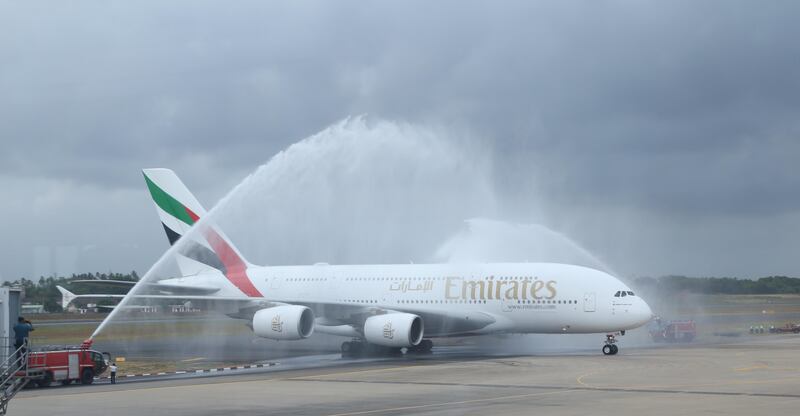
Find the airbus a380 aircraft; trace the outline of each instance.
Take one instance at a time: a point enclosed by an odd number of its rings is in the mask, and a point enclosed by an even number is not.
[[[607,333],[601,352],[609,356],[618,352],[615,335],[640,326],[652,319],[647,303],[615,277],[597,270],[573,265],[546,263],[426,264],[394,265],[330,265],[261,267],[249,264],[217,226],[201,221],[198,232],[188,232],[206,212],[173,171],[166,169],[144,169],[144,177],[170,243],[174,244],[185,234],[191,241],[182,242],[182,250],[176,256],[182,276],[151,283],[142,282],[128,295],[135,298],[165,298],[215,302],[224,306],[229,317],[249,320],[256,335],[269,339],[296,340],[307,338],[315,332],[346,336],[354,340],[342,343],[342,355],[352,355],[369,350],[397,350],[404,348],[413,352],[429,352],[434,343],[428,338],[506,333],[535,333],[558,334]]]

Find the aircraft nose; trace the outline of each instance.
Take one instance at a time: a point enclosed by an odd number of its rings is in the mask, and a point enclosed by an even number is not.
[[[648,304],[644,300],[640,299],[639,307],[637,309],[637,317],[640,321],[641,324],[647,323],[652,319],[653,315],[652,311]]]

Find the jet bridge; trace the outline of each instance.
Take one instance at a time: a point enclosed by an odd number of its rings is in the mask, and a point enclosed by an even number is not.
[[[13,328],[17,321],[20,314],[21,296],[21,289],[17,288],[0,287],[0,340],[2,340],[2,348],[0,348],[0,362],[4,362],[14,350],[14,335]]]

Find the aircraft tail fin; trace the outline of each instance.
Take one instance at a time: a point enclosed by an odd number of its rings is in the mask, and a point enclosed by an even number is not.
[[[177,240],[188,232],[192,225],[202,217],[206,215],[206,211],[199,202],[175,173],[169,169],[155,168],[157,169],[144,169],[143,173],[147,187],[153,200],[170,244],[174,245]]]
[[[249,264],[225,234],[214,224],[205,221],[198,233],[192,233],[191,241],[182,243],[178,256],[178,265],[183,276],[189,276],[214,269],[221,272],[244,293],[250,296],[261,296],[247,277],[245,272]],[[153,200],[170,244],[174,245],[180,239],[187,234],[198,221],[207,214],[204,208],[173,171],[168,168],[143,169],[144,178]]]
[[[62,295],[62,300],[61,304],[62,308],[66,310],[67,308],[73,300],[77,298],[77,295],[76,295],[63,287],[57,285],[56,287]]]

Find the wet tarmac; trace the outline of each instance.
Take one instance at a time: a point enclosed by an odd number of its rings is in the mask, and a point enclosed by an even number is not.
[[[107,384],[29,390],[19,394],[10,404],[10,415],[38,415],[50,413],[84,415],[140,415],[148,413],[186,415],[252,414],[297,415],[389,415],[412,414],[443,415],[480,414],[612,414],[616,415],[703,414],[794,414],[800,404],[800,367],[796,359],[800,346],[800,335],[773,335],[688,345],[664,345],[654,348],[623,347],[618,356],[603,356],[595,349],[573,348],[561,353],[555,350],[526,355],[520,355],[488,351],[483,343],[437,347],[432,355],[376,359],[342,360],[336,353],[283,359],[275,367],[203,377],[196,376],[158,378],[145,382],[125,381],[112,386]]]

